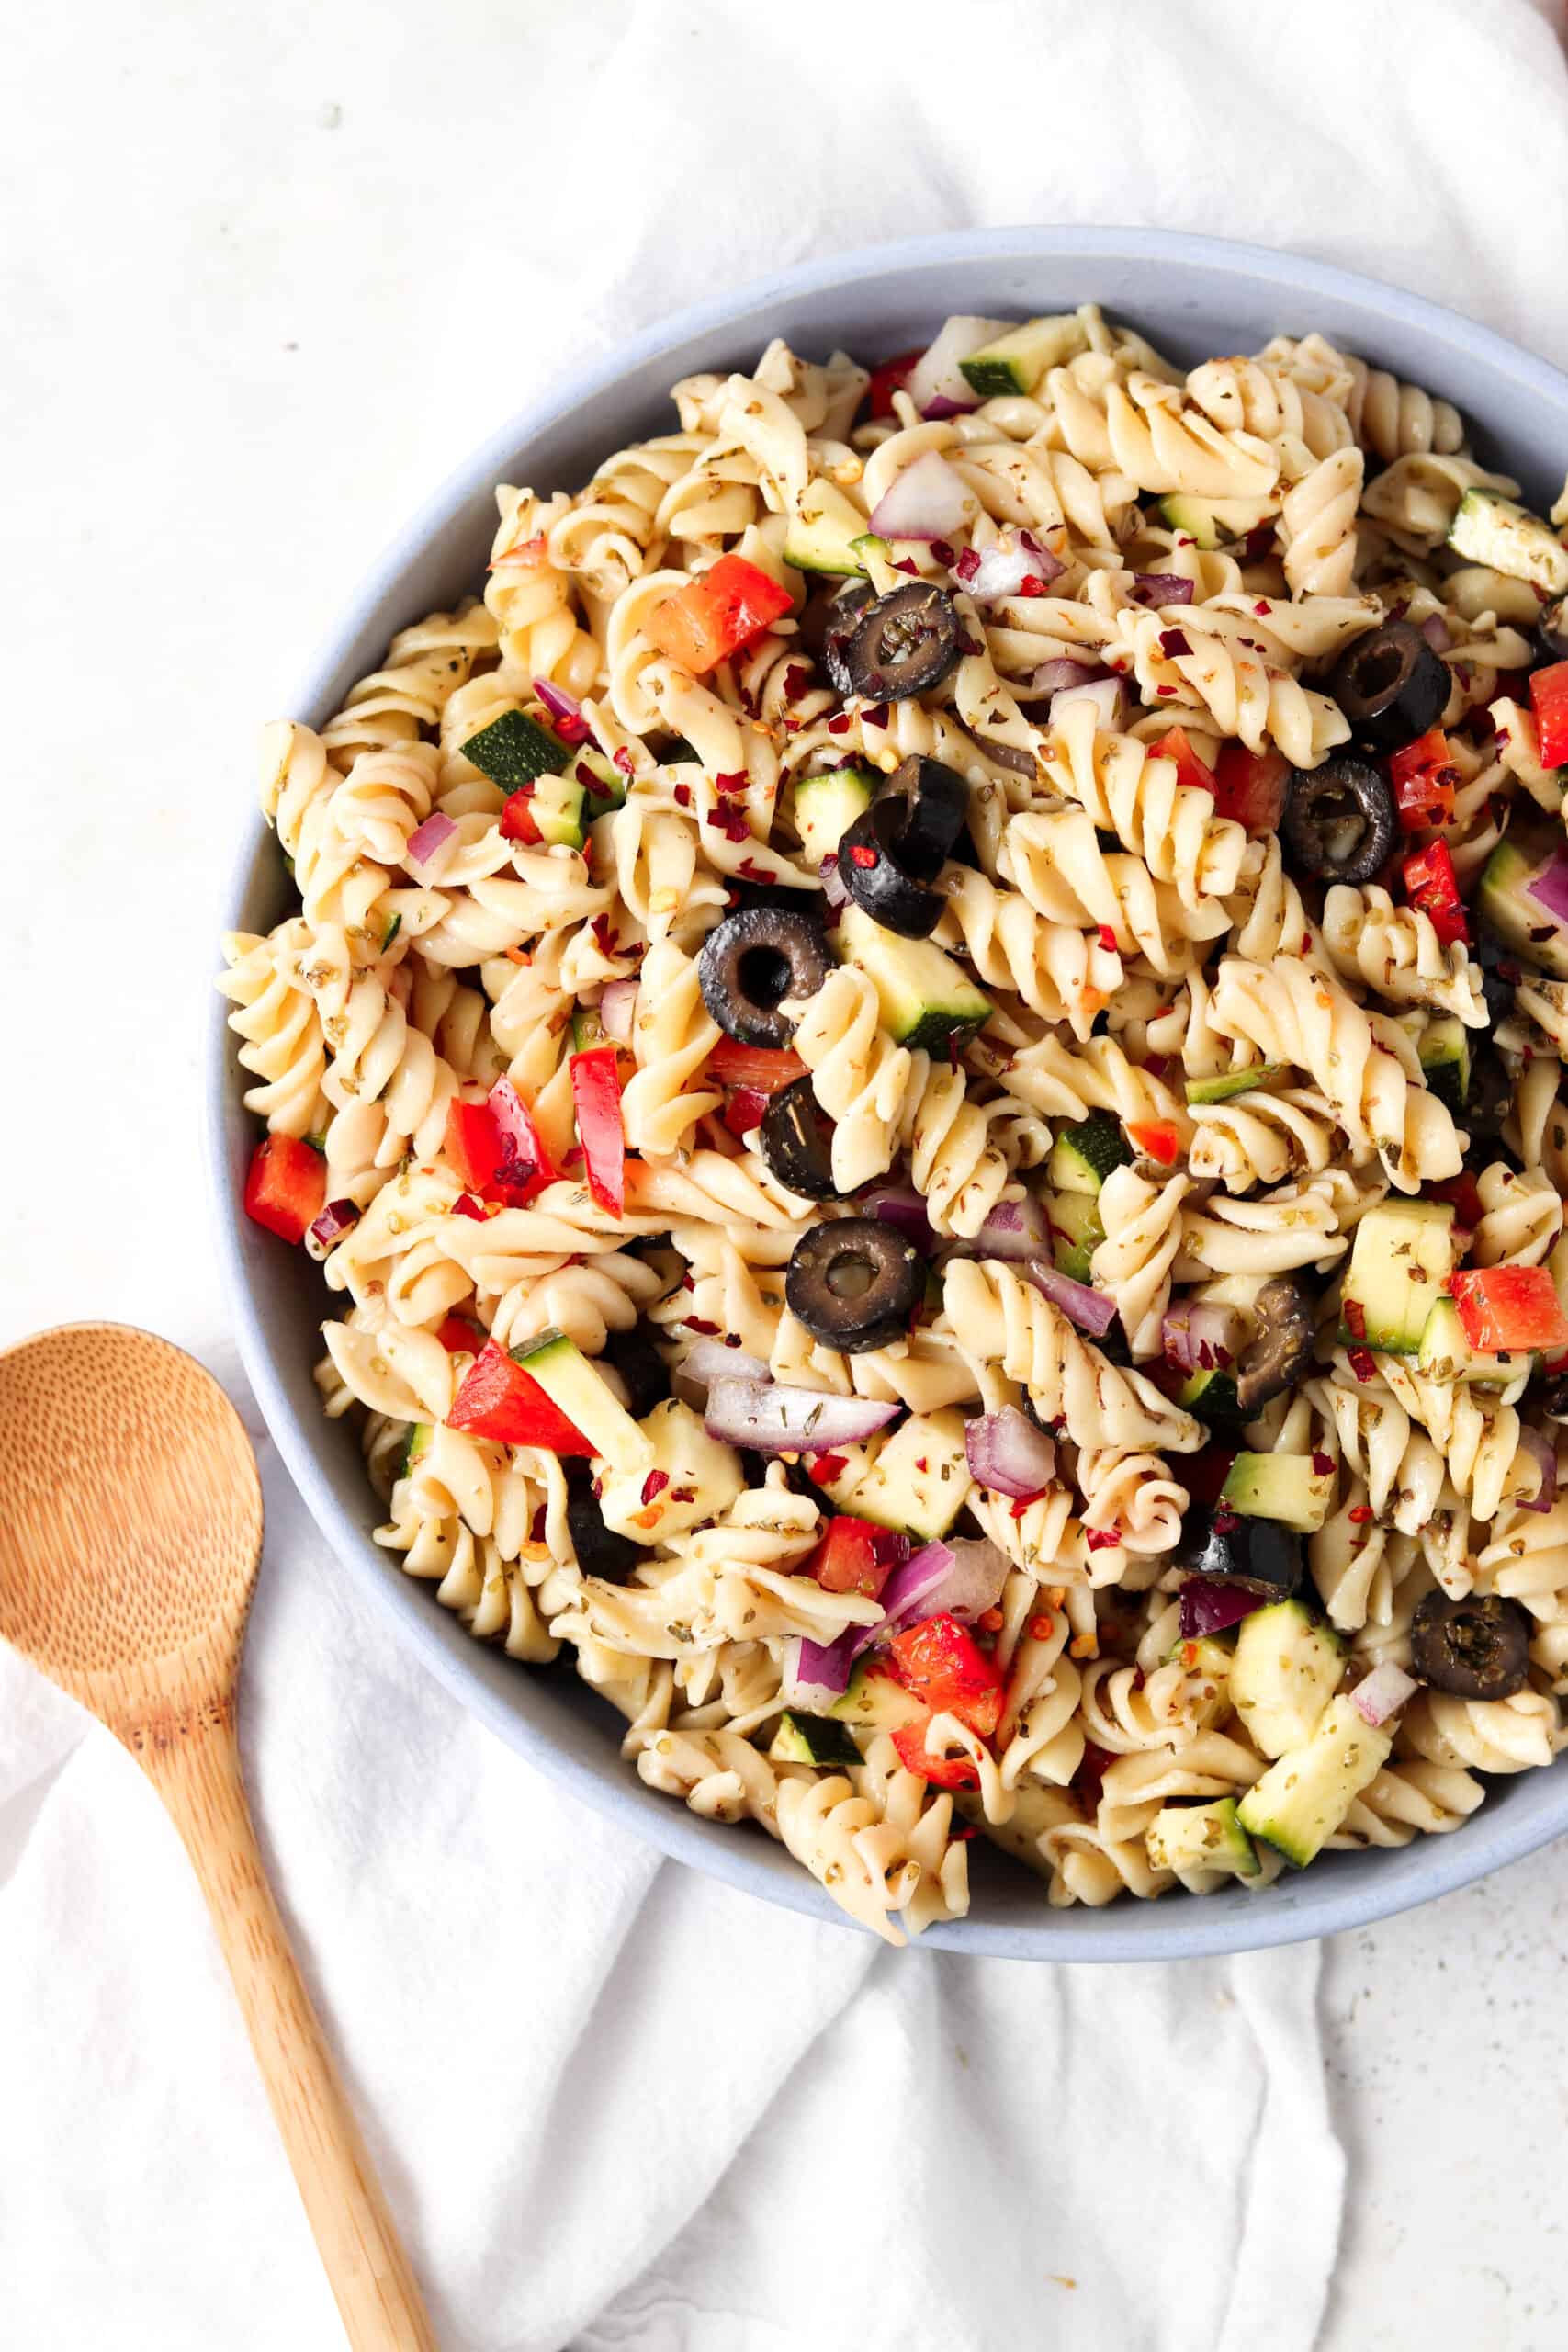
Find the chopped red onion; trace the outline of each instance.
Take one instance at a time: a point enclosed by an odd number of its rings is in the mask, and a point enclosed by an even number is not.
[[[328,1204],[310,1227],[310,1240],[324,1251],[329,1250],[357,1224],[361,1213],[359,1207],[350,1199],[343,1198]]]
[[[928,418],[967,413],[979,405],[979,398],[962,373],[961,362],[1005,330],[1000,322],[975,316],[954,315],[946,320],[938,334],[911,370],[905,388],[917,411]]]
[[[1080,1329],[1097,1338],[1104,1335],[1117,1317],[1115,1299],[1067,1277],[1038,1259],[1024,1262],[1020,1271]]]
[[[976,512],[976,501],[955,470],[937,450],[927,450],[897,474],[873,511],[869,525],[871,532],[889,540],[930,541],[946,538],[964,529]]]
[[[1380,1726],[1412,1697],[1419,1687],[1416,1679],[1392,1660],[1385,1660],[1373,1668],[1349,1694],[1352,1705],[1370,1726]]]
[[[849,894],[840,869],[837,854],[833,853],[820,861],[819,872],[824,898],[830,908],[840,909],[848,902]]]
[[[1134,573],[1134,596],[1145,607],[1156,608],[1168,605],[1185,605],[1193,601],[1194,582],[1180,575],[1154,573]]]
[[[607,1036],[618,1044],[628,1044],[632,1036],[637,986],[637,980],[626,978],[611,981],[604,988],[599,1005],[600,1018]]]
[[[1068,657],[1058,657],[1037,665],[1030,683],[1031,694],[1054,695],[1059,691],[1109,678],[1112,673],[1102,664],[1093,660],[1080,661]]]
[[[1030,579],[1048,585],[1066,568],[1029,532],[1021,531],[1015,535],[1005,534],[984,550],[968,549],[953,567],[954,574],[978,604],[993,604],[1018,596]]]
[[[756,1379],[737,1377],[716,1379],[709,1389],[705,1424],[708,1434],[732,1444],[762,1452],[829,1452],[838,1446],[863,1442],[886,1425],[900,1408],[897,1404],[836,1395]]]
[[[1537,1463],[1540,1472],[1540,1481],[1536,1496],[1520,1506],[1533,1512],[1543,1513],[1549,1510],[1555,1501],[1557,1489],[1557,1461],[1555,1448],[1543,1432],[1529,1427],[1521,1429],[1522,1445]]]
[[[581,703],[570,694],[548,679],[536,676],[533,680],[534,693],[556,718],[581,718]]]
[[[704,1387],[722,1379],[767,1382],[772,1378],[767,1362],[738,1347],[729,1347],[723,1339],[701,1337],[692,1342],[682,1360],[681,1368],[685,1374]]]
[[[1449,651],[1453,642],[1451,634],[1444,618],[1438,614],[1433,614],[1420,625],[1421,632],[1434,650],[1441,655]]]
[[[928,1597],[939,1589],[954,1566],[954,1552],[940,1540],[928,1544],[895,1568],[884,1588],[882,1600],[886,1623],[891,1626],[935,1612],[934,1605],[928,1605]]]
[[[1055,1467],[1055,1448],[1053,1441],[1015,1407],[1009,1406],[997,1413],[971,1419],[965,1428],[965,1450],[969,1469],[979,1486],[1014,1499],[1025,1499],[1038,1495],[1052,1480]]]
[[[1568,922],[1568,849],[1558,849],[1540,873],[1533,876],[1526,885],[1527,894],[1558,923]]]
[[[1245,1326],[1239,1310],[1184,1299],[1170,1307],[1163,1318],[1161,1336],[1162,1351],[1167,1362],[1186,1373],[1228,1366],[1239,1351]]]
[[[1100,723],[1107,731],[1115,731],[1120,726],[1122,703],[1122,683],[1119,676],[1111,675],[1082,684],[1076,684],[1053,694],[1049,714],[1054,724],[1064,707],[1077,701],[1092,702],[1097,709]]]
[[[408,839],[405,855],[407,863],[417,869],[426,881],[434,880],[437,863],[445,863],[441,855],[457,835],[457,828],[454,820],[440,811],[434,811]]]
[[[1262,1605],[1262,1596],[1238,1584],[1194,1577],[1182,1584],[1179,1594],[1179,1634],[1184,1640],[1201,1639],[1230,1627]]]
[[[845,1635],[829,1645],[819,1645],[803,1637],[792,1637],[784,1645],[780,1694],[787,1705],[799,1707],[807,1712],[819,1712],[847,1690],[855,1654]]]
[[[1043,1205],[1030,1194],[1021,1198],[999,1201],[974,1236],[954,1242],[955,1254],[1014,1261],[1039,1258],[1048,1248],[1048,1231]]]
[[[938,1240],[931,1227],[923,1196],[912,1186],[880,1184],[859,1195],[856,1204],[867,1216],[893,1225],[913,1241],[924,1256],[933,1254]]]

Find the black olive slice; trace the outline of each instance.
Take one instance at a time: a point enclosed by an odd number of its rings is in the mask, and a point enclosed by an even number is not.
[[[852,899],[880,926],[907,938],[926,938],[936,928],[945,901],[903,868],[897,844],[902,802],[879,796],[843,833],[838,851],[838,871]]]
[[[1402,619],[1385,622],[1356,641],[1340,659],[1327,680],[1327,689],[1344,713],[1357,740],[1377,752],[1391,752],[1424,734],[1439,721],[1450,690],[1450,679],[1442,661],[1418,628]]]
[[[644,1328],[638,1324],[629,1329],[608,1331],[600,1357],[619,1374],[627,1391],[626,1409],[639,1420],[671,1393],[669,1368]]]
[[[593,1487],[592,1469],[585,1460],[572,1458],[562,1462],[568,1483],[567,1523],[581,1571],[615,1584],[625,1583],[645,1556],[641,1547],[606,1526]]]
[[[1455,1601],[1438,1589],[1426,1595],[1416,1610],[1411,1627],[1412,1668],[1422,1679],[1439,1690],[1472,1700],[1506,1699],[1526,1684],[1531,1622],[1529,1612],[1517,1600],[1497,1596],[1471,1596]]]
[[[723,1031],[745,1045],[772,1048],[788,1046],[795,1021],[781,1009],[785,1001],[814,997],[828,977],[830,962],[821,924],[815,917],[795,910],[765,905],[747,907],[726,918],[706,939],[698,959],[699,982],[705,1007]]]
[[[832,687],[843,696],[856,692],[846,659],[848,643],[874,601],[870,582],[861,579],[849,583],[823,608],[824,617],[820,625],[820,653],[822,665]],[[809,617],[814,608],[809,603],[806,611]],[[802,635],[806,634],[806,623],[802,623]]]
[[[1471,1073],[1461,1123],[1469,1132],[1472,1147],[1478,1141],[1497,1139],[1513,1107],[1513,1082],[1500,1056],[1489,1045],[1477,1043],[1472,1051]]]
[[[772,1096],[757,1131],[757,1144],[770,1170],[788,1189],[809,1199],[821,1200],[839,1197],[831,1169],[832,1123],[817,1100],[810,1077],[806,1075]]]
[[[894,802],[900,811],[894,839],[896,856],[904,872],[919,882],[934,882],[954,848],[968,819],[968,788],[963,777],[945,763],[929,756],[912,755],[900,763],[876,798]]]
[[[1242,1515],[1221,1504],[1212,1509],[1201,1505],[1189,1510],[1171,1559],[1174,1566],[1202,1577],[1235,1584],[1275,1601],[1295,1593],[1303,1579],[1303,1554],[1300,1534],[1276,1521]]]
[[[1234,1374],[1238,1411],[1244,1419],[1254,1419],[1263,1407],[1295,1385],[1312,1364],[1315,1339],[1314,1305],[1302,1283],[1288,1277],[1280,1277],[1268,1283],[1258,1294],[1253,1309],[1262,1328],[1238,1356]]]
[[[895,1227],[870,1217],[829,1221],[809,1229],[795,1246],[786,1275],[786,1300],[791,1312],[814,1338],[844,1352],[861,1352],[885,1346],[906,1334],[924,1291],[925,1267],[913,1241]]]
[[[1395,846],[1398,831],[1393,797],[1385,778],[1364,761],[1343,754],[1313,770],[1293,770],[1284,816],[1284,831],[1297,870],[1327,882],[1359,884],[1371,880],[1383,865]]]
[[[934,582],[912,581],[870,605],[846,637],[825,643],[824,657],[837,684],[835,663],[839,662],[847,683],[839,689],[877,702],[907,698],[933,687],[948,675],[961,656],[963,633],[951,596]]]
[[[1551,1381],[1540,1395],[1539,1401],[1540,1409],[1547,1418],[1561,1424],[1568,1420],[1568,1375]]]
[[[1555,662],[1568,658],[1568,595],[1555,599],[1542,607],[1536,623],[1536,634],[1544,657],[1548,662]]]

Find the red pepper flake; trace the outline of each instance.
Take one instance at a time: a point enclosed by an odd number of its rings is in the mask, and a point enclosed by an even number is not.
[[[541,1504],[535,1510],[530,1524],[530,1541],[534,1543],[543,1542],[546,1538],[547,1520],[547,1516],[546,1505]]]
[[[590,740],[592,730],[587,721],[579,714],[563,714],[551,717],[549,724],[558,740],[570,747],[576,748]]]
[[[1163,1081],[1167,1075],[1170,1067],[1170,1057],[1157,1054],[1148,1057],[1143,1067],[1146,1074],[1156,1080]]]
[[[1117,1547],[1122,1540],[1118,1529],[1104,1530],[1085,1530],[1086,1541],[1089,1548],[1093,1551]]]
[[[884,731],[889,723],[889,706],[886,701],[865,707],[861,714],[863,726]]]
[[[786,699],[797,698],[809,691],[811,684],[811,672],[809,666],[802,664],[791,664],[784,672],[783,682],[783,691]]]
[[[596,793],[602,790],[602,781],[587,760],[578,762],[574,771],[575,780],[590,793]],[[533,792],[534,786],[530,784],[518,789]]]
[[[655,1468],[648,1473],[641,1490],[641,1500],[644,1505],[651,1504],[671,1483],[671,1475],[665,1470]]]
[[[590,925],[591,933],[600,952],[607,960],[615,958],[621,953],[618,941],[607,913],[602,912],[592,918]]]
[[[719,1336],[719,1327],[711,1321],[695,1317],[686,1317],[685,1329],[701,1336]]]
[[[892,561],[890,568],[901,573],[913,577],[919,577],[919,567],[911,558]]]
[[[1046,1490],[1043,1488],[1031,1495],[1015,1499],[1011,1504],[1010,1516],[1016,1521],[1021,1521],[1032,1505],[1042,1499]]]
[[[621,746],[612,754],[612,763],[623,774],[629,778],[634,775],[634,763],[629,747]]]
[[[745,810],[732,802],[724,802],[705,814],[705,822],[719,831],[730,842],[737,844],[751,838]]]
[[[978,551],[972,548],[967,548],[957,556],[954,567],[961,581],[968,582],[976,577],[980,568],[981,559]]]
[[[464,1193],[453,1204],[450,1213],[476,1221],[486,1222],[486,1212],[483,1205],[473,1194]]]
[[[1213,1513],[1213,1524],[1215,1533],[1227,1534],[1235,1532],[1240,1523],[1238,1515],[1227,1510],[1220,1509]]]
[[[929,1474],[929,1463],[927,1458],[918,1458],[916,1467],[923,1474]]]
[[[863,870],[874,867],[878,862],[878,853],[872,845],[862,843],[851,843],[850,854],[852,863]]]
[[[1260,599],[1254,603],[1253,610],[1256,616],[1262,617],[1269,617],[1271,613],[1271,606],[1269,601],[1265,599]]]
[[[1168,659],[1189,655],[1191,650],[1190,642],[1184,632],[1178,628],[1162,631],[1158,640],[1161,652]]]
[[[1365,1383],[1376,1378],[1376,1366],[1372,1356],[1366,1349],[1357,1348],[1348,1351],[1348,1361],[1357,1381]]]
[[[1024,575],[1017,593],[1022,598],[1031,599],[1045,595],[1047,592],[1047,583],[1038,575],[1031,573]]]
[[[1325,1453],[1314,1451],[1311,1458],[1314,1473],[1321,1477],[1332,1475],[1335,1465],[1332,1458]]]
[[[1174,695],[1177,690],[1173,685],[1161,684],[1156,688],[1156,695],[1161,697],[1169,697]]]
[[[838,735],[848,731],[852,724],[852,714],[842,711],[830,718],[827,722],[828,731]]]
[[[1364,1304],[1353,1298],[1348,1297],[1342,1301],[1342,1317],[1348,1329],[1358,1342],[1364,1342],[1367,1337]]]
[[[943,539],[937,539],[931,542],[931,552],[937,561],[950,568],[955,563],[955,551],[950,543]]]
[[[966,656],[979,655],[984,650],[981,644],[972,638],[965,632],[960,632],[957,639],[957,643],[961,653]]]
[[[677,782],[672,788],[672,796],[677,805],[682,808],[690,808],[693,800],[690,786],[683,782]]]
[[[831,1484],[842,1476],[848,1466],[848,1456],[826,1453],[808,1459],[807,1463],[807,1475],[816,1483],[822,1485]]]
[[[1110,925],[1101,923],[1098,928],[1098,936],[1100,946],[1108,952],[1115,952],[1117,948],[1117,941],[1115,932]]]

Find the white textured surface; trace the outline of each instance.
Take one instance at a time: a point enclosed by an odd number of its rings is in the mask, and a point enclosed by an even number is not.
[[[1546,7],[1343,1],[1280,17],[1218,5],[868,9],[389,3],[112,10],[100,0],[13,29],[3,180],[9,761],[1,1338],[78,1316],[147,1321],[232,1374],[197,1169],[198,1035],[250,749],[378,546],[456,458],[569,359],[726,281],[874,235],[1032,217],[1153,221],[1293,244],[1446,298],[1562,361],[1568,354],[1559,288],[1568,98]],[[1176,1971],[1074,1973],[891,1957],[700,1883],[570,1806],[415,1674],[340,1581],[269,1461],[269,1566],[249,1657],[247,1746],[261,1821],[316,1985],[452,2347],[684,2347],[1060,2344],[1147,2352],[1307,2352],[1329,2261],[1337,2162],[1318,2113],[1310,1952]],[[339,2336],[179,1855],[128,1762],[7,1657],[0,1661],[0,2335],[19,2352],[334,2346]],[[1329,1949],[1327,2070],[1353,2183],[1325,2352],[1561,2343],[1563,1852]]]

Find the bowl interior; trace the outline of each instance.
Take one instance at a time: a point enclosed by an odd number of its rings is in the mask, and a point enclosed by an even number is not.
[[[454,476],[389,550],[298,699],[297,715],[321,724],[400,627],[481,585],[495,519],[492,485],[501,480],[576,489],[622,445],[670,428],[669,385],[693,370],[748,368],[774,334],[813,357],[840,345],[872,360],[918,343],[953,311],[1022,316],[1096,300],[1181,361],[1258,348],[1272,334],[1313,329],[1460,405],[1482,457],[1504,464],[1536,502],[1555,494],[1568,451],[1568,379],[1456,315],[1345,272],[1248,247],[1149,232],[1023,229],[978,232],[873,250],[786,274],[659,326],[511,424]],[[618,1756],[619,1718],[570,1672],[524,1668],[473,1639],[369,1537],[380,1516],[351,1430],[322,1419],[311,1376],[329,1297],[314,1266],[250,1225],[237,1205],[254,1134],[220,1001],[209,1029],[209,1134],[220,1243],[247,1369],[274,1436],[323,1532],[453,1691],[539,1767],[666,1850],[772,1901],[849,1925],[804,1871],[758,1830],[714,1825],[645,1788]],[[975,1841],[973,1912],[924,1941],[1012,1958],[1157,1960],[1257,1948],[1358,1925],[1433,1897],[1532,1850],[1568,1826],[1568,1776],[1558,1769],[1493,1782],[1484,1808],[1456,1835],[1365,1854],[1333,1855],[1268,1891],[1051,1911],[1042,1881]],[[264,931],[288,910],[288,880],[269,833],[254,819],[224,923]]]

